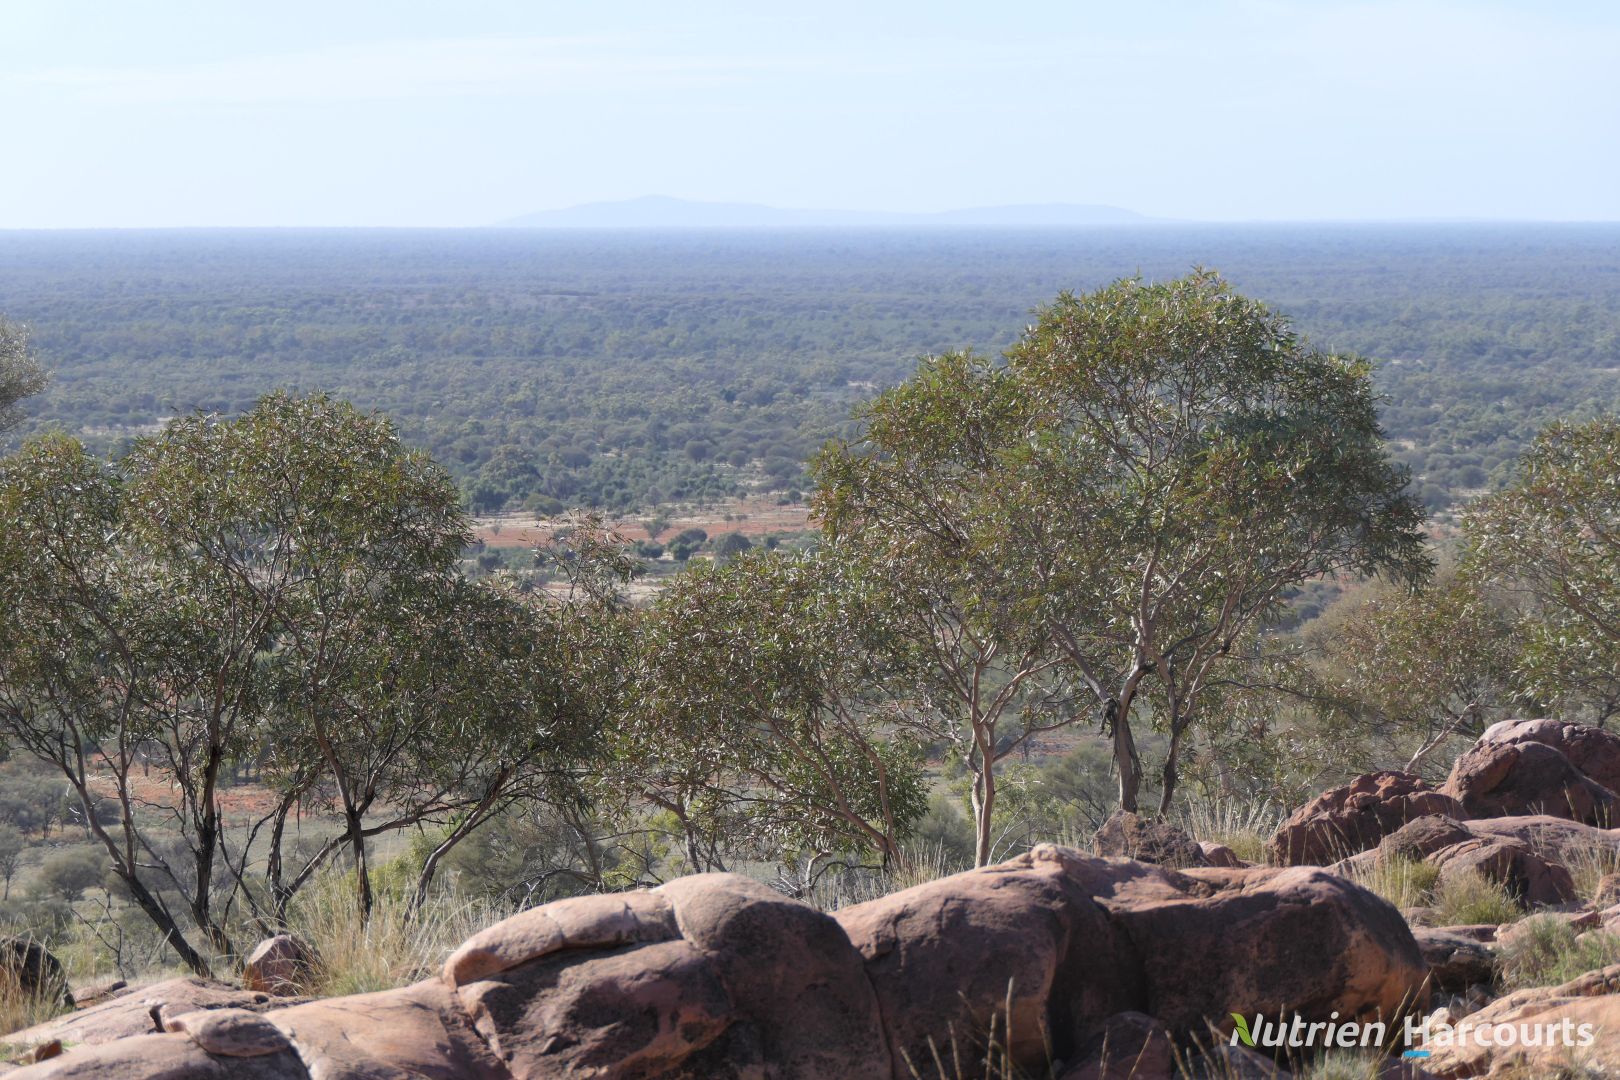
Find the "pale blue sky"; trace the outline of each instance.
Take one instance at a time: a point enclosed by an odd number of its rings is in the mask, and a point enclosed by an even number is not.
[[[802,207],[926,210],[1004,203],[1109,203],[1157,216],[1218,220],[1456,218],[1620,220],[1620,6],[1615,3],[1237,0],[948,4],[939,2],[764,4],[287,0],[257,5],[226,0],[0,0],[0,226],[477,225],[540,209],[648,194]]]

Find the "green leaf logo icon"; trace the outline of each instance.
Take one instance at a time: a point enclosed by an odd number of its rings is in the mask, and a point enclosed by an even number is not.
[[[1232,1013],[1238,1036],[1245,1045],[1251,1048],[1255,1046],[1254,1039],[1249,1029],[1247,1020],[1240,1014]]]

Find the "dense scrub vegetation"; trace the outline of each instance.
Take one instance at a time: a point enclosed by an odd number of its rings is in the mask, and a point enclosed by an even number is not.
[[[457,477],[474,508],[596,506],[620,511],[803,485],[803,462],[846,418],[851,404],[906,376],[917,356],[971,346],[994,353],[1015,341],[1034,304],[1066,288],[1092,288],[1133,269],[1160,279],[1210,265],[1290,317],[1316,344],[1377,358],[1385,426],[1431,507],[1501,480],[1539,426],[1620,401],[1620,231],[1610,227],[1209,227],[1011,232],[700,234],[481,232],[321,232],[9,234],[0,239],[0,310],[33,327],[37,351],[56,376],[25,430],[62,426],[102,450],[165,418],[199,409],[232,415],[276,387],[328,392],[393,417],[407,441],[428,451]]]

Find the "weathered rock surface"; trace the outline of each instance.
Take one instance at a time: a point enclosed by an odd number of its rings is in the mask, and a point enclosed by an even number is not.
[[[183,977],[128,990],[108,1000],[3,1037],[3,1041],[21,1047],[58,1039],[68,1046],[96,1045],[137,1035],[160,1032],[159,1022],[167,1023],[170,1019],[200,1010],[241,1009],[260,1012],[288,1004],[287,999],[276,999],[261,992],[254,992],[194,977]]]
[[[1334,870],[1347,873],[1365,865],[1395,858],[1422,860],[1438,867],[1441,883],[1472,873],[1506,887],[1516,898],[1529,905],[1557,905],[1577,898],[1573,876],[1560,859],[1573,856],[1574,847],[1591,843],[1614,843],[1610,833],[1573,822],[1544,817],[1512,818],[1462,822],[1444,816],[1416,820],[1385,837],[1378,847],[1336,864]]]
[[[1184,830],[1166,821],[1146,817],[1117,809],[1105,821],[1095,836],[1094,847],[1097,855],[1124,858],[1176,868],[1207,865],[1203,848]]]
[[[1313,868],[1172,869],[1045,846],[1008,863],[937,881],[828,916],[733,874],[685,878],[648,893],[580,898],[523,913],[469,939],[436,977],[400,990],[302,1004],[186,979],[158,985],[44,1026],[35,1041],[61,1036],[67,1052],[14,1073],[19,1078],[390,1080],[533,1080],[569,1074],[605,1078],[907,1078],[932,1060],[932,1045],[971,1061],[990,1030],[1019,1066],[1045,1068],[1049,1049],[1077,1076],[1109,1076],[1101,1055],[1104,1043],[1159,1063],[1174,1038],[1203,1035],[1235,1010],[1390,1019],[1422,998],[1428,966],[1399,914],[1376,896]]]
[[[241,979],[244,989],[279,996],[296,996],[302,986],[307,985],[312,968],[313,958],[308,948],[290,934],[282,933],[263,940],[250,954],[244,965]]]
[[[1462,817],[1462,810],[1451,797],[1436,790],[1419,777],[1396,770],[1362,775],[1347,785],[1327,791],[1293,813],[1267,844],[1271,860],[1281,865],[1326,865],[1375,846],[1382,838],[1414,820],[1437,815]]]
[[[1438,991],[1461,992],[1476,984],[1493,982],[1498,966],[1495,951],[1471,935],[1446,928],[1413,928],[1413,934],[1430,969],[1431,988]]]
[[[1611,785],[1620,784],[1620,737],[1586,726],[1547,720],[1508,720],[1491,726],[1471,748],[1458,757],[1441,791],[1457,800],[1468,817],[1489,818],[1517,815],[1547,815],[1600,826],[1612,824],[1620,799]]]
[[[1589,973],[1559,987],[1524,990],[1508,994],[1456,1022],[1481,1034],[1451,1039],[1445,1044],[1431,1038],[1427,1069],[1447,1078],[1508,1077],[1603,1076],[1620,1071],[1620,997],[1620,965]],[[1590,1041],[1581,1046],[1581,1025],[1589,1025]]]

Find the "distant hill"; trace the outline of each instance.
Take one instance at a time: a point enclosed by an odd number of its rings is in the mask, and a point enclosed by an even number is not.
[[[920,226],[1064,226],[1146,224],[1156,221],[1133,211],[1105,205],[1059,204],[995,206],[929,213],[788,209],[757,204],[692,201],[664,196],[647,196],[623,201],[589,203],[567,208],[533,213],[496,223],[508,227],[565,228],[718,228]]]

